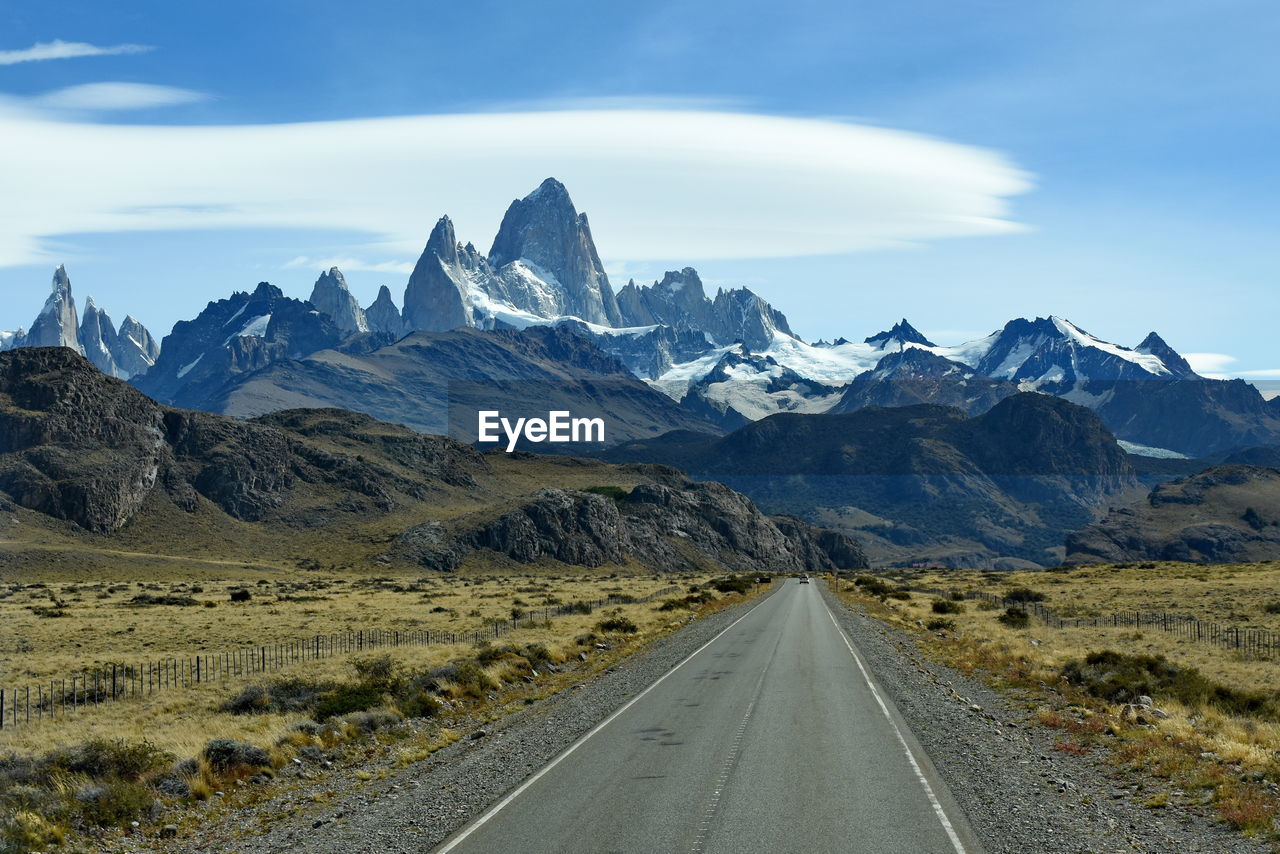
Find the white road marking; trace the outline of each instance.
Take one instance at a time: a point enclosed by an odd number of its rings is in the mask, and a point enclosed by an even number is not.
[[[892,728],[937,817],[957,854],[967,854],[965,848],[921,768],[912,750],[869,674],[861,658],[845,632],[840,626],[830,608],[824,600],[823,605],[828,615],[856,664],[865,682],[872,693],[884,716]]]
[[[590,730],[523,783],[503,798],[460,833],[436,850],[436,854],[446,854],[453,850],[473,833],[491,820],[515,799],[574,752],[591,738],[601,731],[651,691],[752,613],[763,604],[771,599],[773,595],[767,595],[762,600],[733,622]]]

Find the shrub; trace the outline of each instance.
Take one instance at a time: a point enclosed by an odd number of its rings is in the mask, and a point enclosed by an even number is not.
[[[727,577],[714,580],[710,585],[716,590],[722,593],[733,593],[744,594],[751,591],[753,587],[753,582],[751,578],[746,576],[727,576]]]
[[[80,745],[55,751],[44,760],[47,771],[81,774],[97,779],[116,778],[127,780],[136,780],[149,772],[172,762],[174,757],[147,741],[130,743],[122,739],[111,740],[95,739]]]
[[[357,712],[347,715],[341,720],[363,733],[368,734],[388,727],[400,722],[401,716],[391,711],[379,710]]]
[[[966,597],[962,591],[956,590],[952,590],[949,594],[949,598],[954,601],[964,601]]]
[[[936,618],[929,620],[926,624],[926,628],[931,631],[954,630],[956,625],[953,619],[942,618]]]
[[[99,785],[86,786],[76,793],[76,810],[85,823],[100,827],[123,826],[137,817],[150,806],[153,798],[145,786],[129,780],[111,779]]]
[[[588,615],[592,613],[593,607],[589,602],[581,601],[575,601],[563,606],[566,614],[579,614]]]
[[[912,598],[910,592],[904,589],[892,589],[886,594],[886,598],[902,601],[908,601]]]
[[[327,692],[333,691],[337,686],[330,682],[317,683],[296,678],[282,678],[263,685],[255,684],[248,685],[221,706],[221,710],[234,714],[274,713],[308,711],[314,709],[320,697]]]
[[[1280,599],[1269,601],[1263,608],[1265,613],[1274,615],[1276,614],[1280,614]]]
[[[1036,603],[1045,601],[1046,597],[1043,593],[1024,587],[1014,588],[1007,591],[1004,598],[1009,601],[1024,603]]]
[[[245,602],[250,601],[252,597],[250,591],[246,589],[238,589],[230,591],[229,597],[231,602]]]
[[[383,654],[378,656],[353,660],[350,664],[362,686],[384,692],[396,690],[403,683],[403,675],[400,667],[390,655]]]
[[[317,697],[313,712],[317,720],[323,721],[354,712],[367,710],[382,703],[382,692],[366,685],[341,685]]]
[[[426,718],[435,716],[443,707],[442,703],[428,692],[424,690],[416,690],[397,700],[397,705],[406,717],[417,718]]]
[[[997,619],[1000,623],[1011,628],[1018,629],[1024,629],[1029,626],[1030,620],[1028,613],[1023,609],[1017,607],[1009,606]]]
[[[638,627],[635,622],[628,618],[623,616],[615,616],[600,622],[596,625],[600,630],[608,632],[633,633],[638,632]]]
[[[270,758],[264,749],[225,738],[216,738],[207,743],[203,751],[203,756],[214,770],[224,773],[244,768],[255,769],[270,766]]]
[[[959,614],[964,612],[964,606],[956,601],[948,599],[946,600],[939,599],[932,602],[931,607],[933,613],[940,614]]]
[[[62,829],[37,813],[29,810],[19,810],[6,817],[0,818],[0,851],[11,852],[39,851],[53,845],[60,845],[64,838],[64,833]]]
[[[1175,700],[1193,708],[1208,705],[1227,713],[1270,720],[1280,720],[1280,707],[1273,696],[1264,693],[1244,691],[1227,687],[1210,680],[1193,667],[1181,667],[1170,663],[1163,656],[1133,655],[1105,650],[1088,654],[1083,661],[1075,660],[1068,662],[1062,669],[1063,678],[1094,696],[1116,703],[1132,702],[1142,695]]]
[[[885,582],[870,576],[860,576],[854,579],[854,584],[870,595],[877,596],[886,596],[893,592],[893,588]]]

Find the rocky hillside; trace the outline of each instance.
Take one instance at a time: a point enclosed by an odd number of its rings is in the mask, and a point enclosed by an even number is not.
[[[336,408],[282,411],[249,421],[162,406],[125,383],[106,376],[68,348],[27,348],[0,354],[0,503],[18,519],[5,529],[10,542],[53,542],[69,549],[89,541],[128,550],[250,558],[266,549],[312,563],[346,556],[354,567],[405,563],[443,570],[548,562],[589,566],[638,564],[657,570],[715,566],[748,569],[798,570],[866,565],[856,542],[789,519],[770,520],[747,499],[720,485],[696,484],[673,470],[647,466],[611,466],[593,461],[482,453],[445,437],[425,435]]]
[[[1104,519],[1067,538],[1067,561],[1074,563],[1155,560],[1214,562],[1233,562],[1274,559],[1280,552],[1280,469],[1245,465],[1219,465],[1189,477],[1158,485],[1142,504],[1112,510]]]
[[[1009,396],[983,415],[970,418],[958,409],[928,405],[862,409],[847,415],[774,415],[720,438],[689,432],[629,443],[605,453],[605,459],[667,463],[724,482],[753,498],[771,512],[790,512],[856,533],[875,560],[912,562],[924,560],[959,566],[990,566],[1003,556],[1045,565],[1060,560],[1063,535],[1086,524],[1118,496],[1138,486],[1126,454],[1092,411],[1054,397],[1031,392]]]

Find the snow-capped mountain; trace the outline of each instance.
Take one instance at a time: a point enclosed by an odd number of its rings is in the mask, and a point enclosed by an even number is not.
[[[731,429],[778,412],[820,413],[828,410],[840,398],[841,390],[804,377],[777,362],[773,357],[751,353],[744,345],[737,345],[720,355],[712,369],[700,379],[690,384],[681,401],[683,405],[694,409],[726,429]]]
[[[133,316],[127,316],[118,333],[108,315],[96,305],[92,297],[87,298],[83,322],[79,319],[70,279],[64,267],[59,265],[53,276],[51,293],[29,331],[0,332],[0,350],[28,347],[64,346],[86,356],[103,372],[124,379],[147,370],[159,354],[149,332]]]
[[[1204,379],[1154,331],[1133,349],[1104,341],[1062,317],[1015,318],[988,336],[960,344],[936,344],[904,319],[865,339],[807,343],[792,330],[785,316],[748,288],[719,288],[712,298],[692,267],[669,272],[647,286],[632,281],[614,293],[594,243],[590,226],[561,183],[549,177],[533,193],[510,204],[487,256],[459,240],[447,215],[437,222],[407,283],[401,310],[385,285],[371,306],[360,308],[337,267],[319,275],[308,301],[287,298],[270,284],[210,304],[195,320],[177,323],[161,350],[136,320],[128,317],[118,332],[99,307],[90,303],[80,324],[66,271],[58,267],[49,299],[30,330],[0,334],[0,348],[64,344],[85,353],[105,372],[134,377],[138,386],[164,402],[201,408],[230,378],[281,360],[300,359],[325,349],[366,354],[415,331],[496,330],[555,325],[583,334],[637,377],[710,423],[724,427],[782,412],[818,413],[915,402],[944,403],[978,414],[1015,389],[1059,396],[1094,409],[1119,439],[1158,452],[1199,455],[1247,444],[1280,444],[1280,403],[1267,404],[1252,385]]]

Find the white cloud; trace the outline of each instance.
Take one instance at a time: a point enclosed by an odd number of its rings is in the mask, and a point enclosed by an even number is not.
[[[1255,370],[1237,371],[1234,376],[1250,378],[1258,378],[1262,379],[1269,378],[1280,378],[1280,369],[1259,369]]]
[[[1227,354],[1215,353],[1185,353],[1182,354],[1195,372],[1203,376],[1216,379],[1226,378],[1229,372],[1229,366],[1238,361],[1236,357]]]
[[[464,114],[249,126],[138,126],[63,122],[18,110],[0,111],[0,135],[7,143],[0,169],[0,197],[22,202],[0,207],[0,266],[55,260],[51,240],[78,233],[221,228],[309,228],[360,232],[380,254],[416,258],[436,218],[449,212],[462,239],[485,250],[508,203],[551,175],[565,182],[579,208],[589,211],[601,253],[609,261],[778,257],[846,252],[960,236],[1005,234],[1021,228],[1010,219],[1008,198],[1030,189],[1030,179],[999,153],[914,134],[835,121],[696,110],[613,109]]]
[[[369,262],[357,257],[346,256],[340,257],[314,258],[306,256],[298,256],[283,264],[281,268],[288,269],[299,268],[326,271],[333,267],[337,267],[344,272],[359,271],[392,273],[407,275],[412,272],[415,263],[407,261],[393,261]]]
[[[51,42],[34,44],[31,48],[0,51],[0,66],[11,65],[26,62],[86,57],[143,53],[152,50],[151,46],[135,44],[123,44],[111,46],[98,46],[83,42],[68,42],[56,39]]]
[[[29,103],[38,108],[60,110],[106,111],[151,108],[189,103],[205,100],[207,96],[199,92],[175,87],[125,82],[100,82],[69,87],[46,93],[29,99]]]

